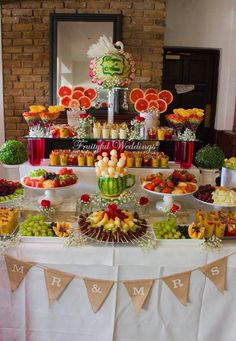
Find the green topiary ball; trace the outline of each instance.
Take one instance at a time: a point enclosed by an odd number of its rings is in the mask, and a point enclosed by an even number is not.
[[[15,165],[24,163],[27,159],[27,150],[25,144],[19,141],[13,140],[8,140],[1,146],[0,151],[0,160],[3,164],[10,165]]]
[[[195,158],[195,162],[198,167],[209,169],[218,169],[222,167],[224,163],[225,156],[224,153],[218,146],[214,145],[212,146],[208,144],[199,150],[196,154]]]

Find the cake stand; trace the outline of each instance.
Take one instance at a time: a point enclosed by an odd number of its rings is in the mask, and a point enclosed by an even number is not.
[[[147,192],[156,196],[162,197],[163,201],[161,202],[156,202],[156,209],[164,212],[168,212],[172,208],[173,204],[175,204],[181,208],[181,204],[177,202],[174,202],[174,198],[177,197],[179,198],[187,196],[192,195],[198,190],[198,187],[196,187],[196,190],[192,192],[188,193],[176,194],[170,194],[158,192],[155,192],[147,189],[142,186],[141,186],[143,190]]]
[[[77,184],[77,182],[74,184],[66,186],[61,187],[47,188],[38,188],[30,186],[25,185],[23,180],[25,179],[23,177],[21,180],[21,183],[25,188],[33,190],[37,192],[38,193],[43,193],[43,195],[39,197],[38,201],[40,204],[42,200],[48,200],[50,201],[52,206],[57,206],[61,204],[63,202],[64,198],[64,197],[58,194],[58,191],[61,190],[69,189],[70,188]]]

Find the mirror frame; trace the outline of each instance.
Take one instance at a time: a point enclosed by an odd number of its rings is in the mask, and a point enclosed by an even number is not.
[[[82,14],[50,13],[50,33],[49,68],[49,98],[50,104],[57,104],[57,34],[58,24],[60,21],[77,22],[112,22],[113,24],[113,42],[119,41],[121,38],[121,34],[122,14]],[[100,116],[99,114],[107,113],[107,109],[95,109],[94,107],[88,110],[90,113],[96,116]]]

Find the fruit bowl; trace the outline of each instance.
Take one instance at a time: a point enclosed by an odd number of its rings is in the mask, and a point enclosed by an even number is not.
[[[52,206],[56,206],[61,204],[63,202],[64,198],[64,197],[58,194],[58,190],[62,190],[70,188],[76,185],[77,183],[77,182],[71,185],[61,187],[47,188],[39,188],[25,185],[24,180],[24,176],[21,180],[21,183],[25,188],[33,190],[40,193],[44,193],[44,195],[40,196],[38,200],[38,201],[40,204],[42,200],[48,200],[50,201]]]
[[[166,211],[170,210],[173,204],[173,197],[182,197],[194,194],[198,189],[195,177],[187,171],[180,171],[174,170],[172,174],[166,177],[161,173],[153,174],[148,175],[145,179],[141,179],[141,185],[142,189],[149,193],[157,196],[161,196],[163,199],[163,203],[157,202],[156,208],[161,210]],[[176,205],[180,206],[179,204]]]
[[[22,197],[24,193],[23,186],[18,182],[11,181],[3,179],[0,179],[0,206],[9,207],[13,205],[15,203]]]
[[[53,172],[49,172],[43,169],[39,169],[30,171],[28,175],[24,176],[21,180],[21,184],[26,188],[36,190],[34,191],[44,192],[44,196],[39,198],[40,202],[44,199],[50,201],[52,205],[60,205],[63,201],[63,197],[58,195],[57,191],[60,189],[67,188],[67,189],[73,186],[77,183],[78,178],[76,174],[74,173],[72,169],[65,168],[61,168],[57,173]]]

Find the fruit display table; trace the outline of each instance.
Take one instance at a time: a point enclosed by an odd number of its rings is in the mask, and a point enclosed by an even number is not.
[[[54,339],[72,341],[76,340],[87,341],[119,341],[168,340],[183,341],[223,340],[232,341],[236,339],[232,327],[236,310],[235,282],[236,274],[236,255],[228,257],[227,290],[224,295],[220,294],[214,285],[199,272],[194,272],[191,277],[189,296],[189,302],[186,307],[180,304],[168,287],[162,281],[155,281],[148,300],[145,304],[139,316],[135,316],[132,304],[124,287],[121,283],[115,284],[101,309],[95,315],[91,309],[84,284],[80,279],[74,280],[63,294],[49,309],[46,289],[44,279],[43,269],[32,268],[15,293],[10,292],[5,262],[0,255],[0,340],[37,340],[48,341]],[[164,242],[155,250],[144,250],[134,247],[97,247],[92,245],[81,248],[66,248],[60,243],[24,243],[8,251],[8,254],[20,259],[34,261],[61,271],[71,272],[81,276],[115,280],[147,278],[157,277],[187,270],[208,263],[231,253],[236,250],[234,242],[224,242],[224,247],[221,252],[213,252],[207,253],[201,250],[198,242],[186,240],[182,241]]]

